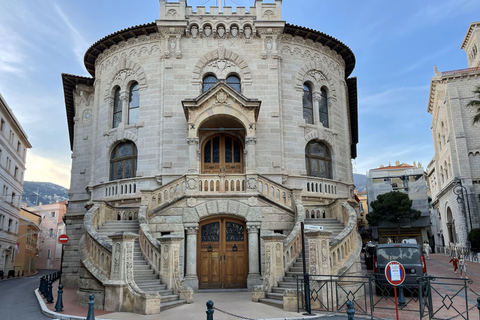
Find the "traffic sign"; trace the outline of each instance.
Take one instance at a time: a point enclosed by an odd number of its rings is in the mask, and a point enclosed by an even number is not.
[[[69,238],[66,234],[63,234],[59,236],[58,239],[59,243],[64,244],[66,244],[68,242]]]
[[[403,283],[405,279],[405,270],[402,264],[396,261],[392,261],[387,264],[387,265],[385,269],[385,275],[388,282],[394,286],[397,286]]]

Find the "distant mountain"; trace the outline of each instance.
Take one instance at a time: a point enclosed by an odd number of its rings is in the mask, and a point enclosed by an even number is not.
[[[366,176],[367,175],[354,173],[353,175],[355,187],[358,192],[362,191],[366,191]]]
[[[48,204],[57,202],[57,200],[60,202],[68,200],[68,189],[58,185],[52,183],[46,182],[40,182],[24,181],[22,199],[22,203],[26,203],[28,207],[39,205],[40,203],[44,204]]]

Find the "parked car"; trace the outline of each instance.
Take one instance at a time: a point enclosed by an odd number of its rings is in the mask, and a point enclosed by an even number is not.
[[[372,242],[368,242],[365,246],[364,251],[364,257],[366,268],[370,270],[373,269],[373,265],[375,253],[376,246],[377,244]]]
[[[393,243],[391,244],[387,244],[377,245],[374,260],[374,276],[376,280],[376,290],[377,294],[381,294],[384,288],[391,288],[392,286],[387,280],[385,274],[386,265],[391,261],[397,261],[402,264],[405,270],[405,279],[402,285],[406,288],[413,289],[419,288],[419,284],[416,278],[427,275],[425,259],[419,246],[414,244],[405,244]]]

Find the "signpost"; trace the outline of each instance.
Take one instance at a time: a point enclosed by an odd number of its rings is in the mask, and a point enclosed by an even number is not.
[[[65,244],[69,241],[69,237],[65,234],[63,234],[58,237],[58,241],[61,245],[62,244],[61,260],[60,267],[60,272],[59,285],[61,284],[63,267],[63,263],[64,249]]]
[[[385,275],[387,280],[390,284],[394,286],[394,291],[396,311],[396,319],[399,320],[398,311],[397,287],[398,286],[404,282],[405,278],[405,270],[402,264],[396,261],[390,261],[387,265],[385,269]]]

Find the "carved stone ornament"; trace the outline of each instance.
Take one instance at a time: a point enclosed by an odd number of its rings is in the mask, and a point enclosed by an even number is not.
[[[194,207],[196,206],[197,202],[196,198],[188,198],[187,201],[187,205],[190,207]]]
[[[212,33],[212,28],[210,26],[206,26],[204,30],[204,33],[206,37],[210,37]]]
[[[234,26],[231,28],[231,34],[233,38],[236,38],[238,35],[238,27]]]
[[[252,30],[251,27],[246,27],[244,32],[245,36],[245,43],[250,43],[252,34]]]
[[[257,186],[257,179],[253,177],[249,177],[247,181],[248,181],[248,189],[255,189]]]
[[[198,28],[195,24],[194,26],[192,26],[190,31],[192,36],[192,38],[196,39],[198,35]]]
[[[220,90],[216,96],[217,102],[222,103],[223,103],[227,102],[228,96],[226,92],[222,90],[221,92]]]
[[[315,79],[315,80],[318,84],[320,81],[327,81],[327,80],[324,74],[321,72],[317,70],[313,70],[309,72],[308,71],[308,75]]]
[[[197,182],[196,179],[192,178],[188,178],[190,179],[187,179],[187,189],[190,190],[196,190],[197,186]]]
[[[265,44],[267,50],[271,50],[273,46],[272,40],[271,38],[267,38]]]
[[[225,34],[225,27],[223,26],[219,26],[217,30],[218,37],[220,38],[224,38]]]
[[[257,205],[258,202],[256,197],[250,197],[249,199],[248,197],[248,202],[249,206],[253,207]]]
[[[176,45],[176,39],[174,37],[170,37],[169,40],[169,47],[172,52],[175,49]]]

